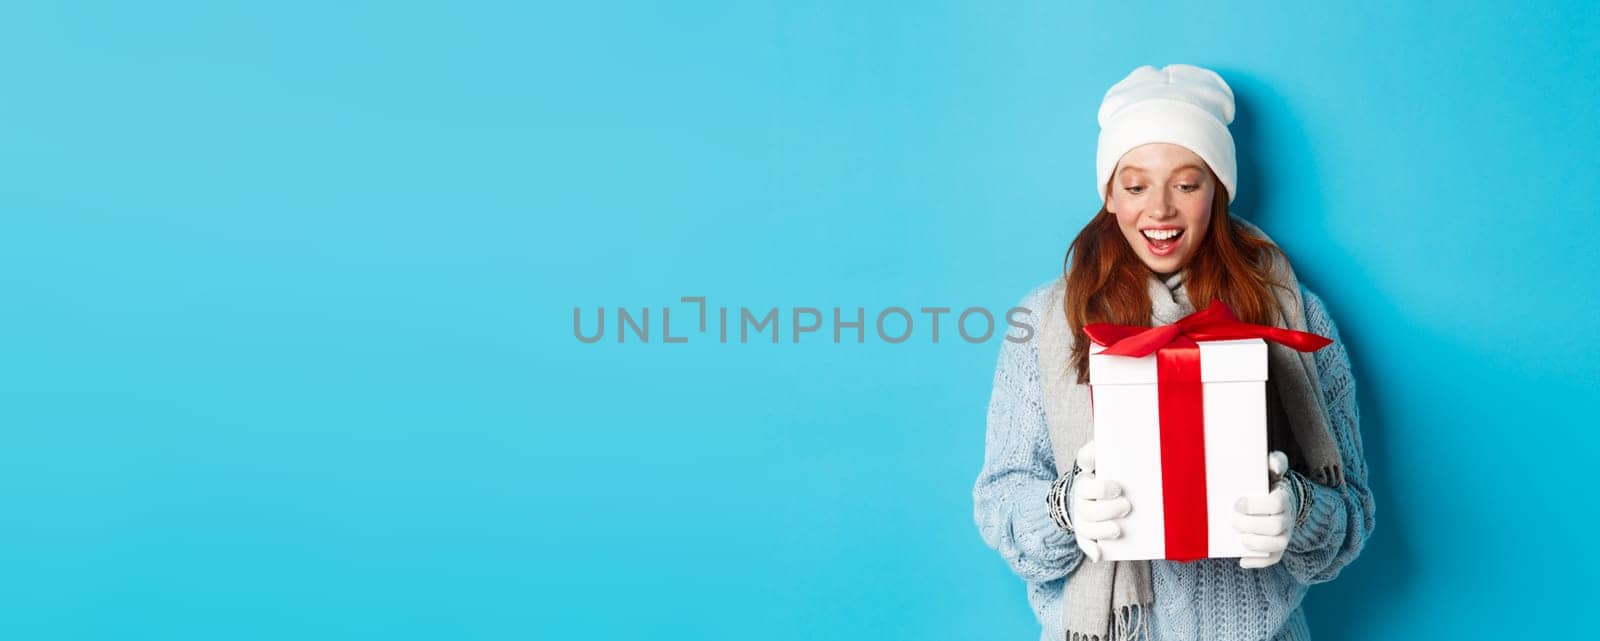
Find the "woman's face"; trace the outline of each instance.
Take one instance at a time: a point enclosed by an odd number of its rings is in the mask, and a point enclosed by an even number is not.
[[[1136,147],[1122,156],[1113,175],[1106,209],[1115,215],[1123,235],[1150,270],[1167,273],[1175,272],[1184,267],[1197,251],[1208,229],[1216,186],[1203,160],[1187,148],[1169,143],[1151,143]]]

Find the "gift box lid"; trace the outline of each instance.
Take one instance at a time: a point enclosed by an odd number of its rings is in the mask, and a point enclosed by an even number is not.
[[[1261,381],[1267,380],[1267,347],[1264,340],[1255,338],[1198,342],[1201,355],[1201,383],[1216,382]],[[1090,385],[1154,384],[1157,379],[1155,354],[1142,357],[1133,357],[1099,354],[1105,347],[1091,343],[1089,361]]]

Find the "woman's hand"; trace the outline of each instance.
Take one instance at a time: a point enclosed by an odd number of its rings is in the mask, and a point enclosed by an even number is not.
[[[1271,491],[1264,496],[1242,497],[1235,502],[1235,512],[1232,522],[1245,547],[1255,551],[1268,553],[1267,557],[1241,557],[1239,563],[1242,568],[1264,568],[1280,562],[1289,541],[1296,507],[1285,478],[1288,470],[1287,456],[1282,451],[1271,451],[1268,456],[1268,465],[1271,482]]]
[[[1122,494],[1121,486],[1114,481],[1099,479],[1095,476],[1095,456],[1094,443],[1091,439],[1076,454],[1077,478],[1073,481],[1069,517],[1076,532],[1076,542],[1090,560],[1099,562],[1101,554],[1099,542],[1120,537],[1122,533],[1118,520],[1131,512],[1131,503]]]

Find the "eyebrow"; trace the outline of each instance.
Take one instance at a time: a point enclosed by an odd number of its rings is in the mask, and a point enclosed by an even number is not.
[[[1193,163],[1189,163],[1175,169],[1173,173],[1187,169],[1201,170],[1203,168],[1198,165]],[[1143,172],[1147,171],[1142,167],[1131,165],[1123,165],[1121,170],[1127,170]]]

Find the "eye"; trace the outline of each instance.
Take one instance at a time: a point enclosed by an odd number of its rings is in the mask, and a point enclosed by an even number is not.
[[[1144,188],[1143,186],[1129,186],[1124,188],[1127,192],[1134,194],[1138,194],[1142,192]]]
[[[1198,185],[1190,184],[1183,184],[1179,186],[1180,191],[1186,192],[1190,192],[1194,191],[1198,189]]]

